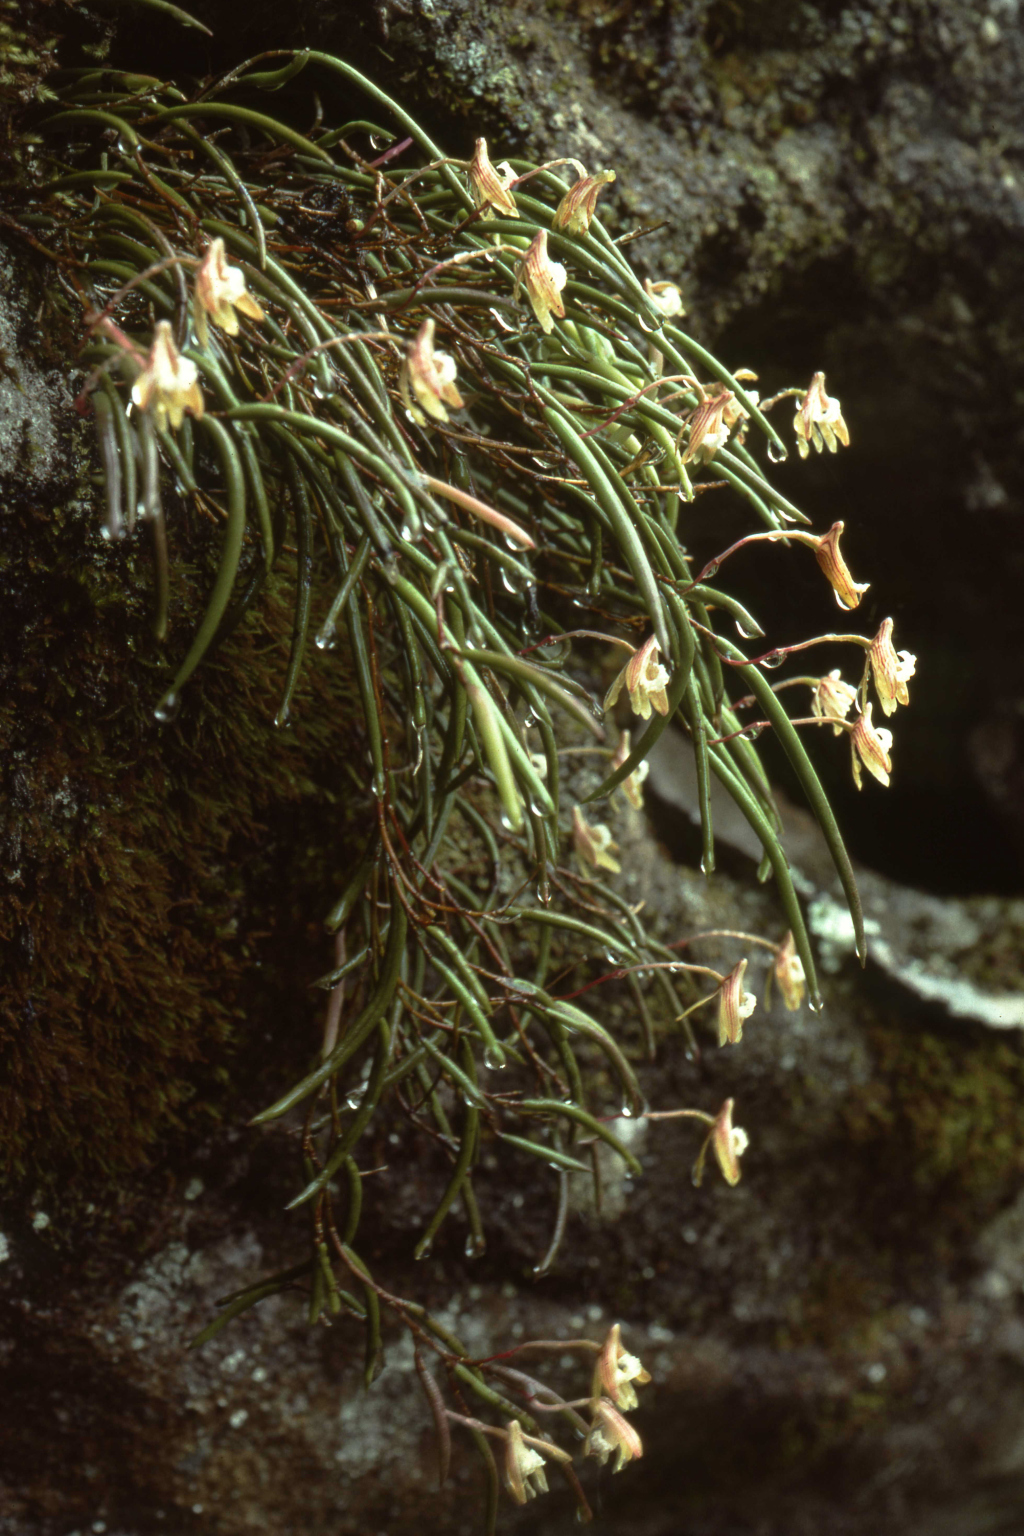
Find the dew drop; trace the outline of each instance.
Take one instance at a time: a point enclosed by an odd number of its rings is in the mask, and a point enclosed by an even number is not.
[[[289,725],[290,721],[290,710],[286,704],[276,714],[274,718],[274,724],[276,728],[281,729]]]
[[[784,463],[788,458],[788,450],[778,444],[773,440],[769,438],[767,446],[767,451],[769,459],[774,463]]]
[[[504,1070],[507,1064],[504,1052],[499,1045],[486,1047],[483,1056],[484,1065],[491,1070]]]
[[[738,618],[735,621],[735,627],[738,634],[741,638],[749,640],[762,636],[765,632],[756,624],[751,625]]]
[[[701,873],[707,876],[714,872],[715,865],[713,856],[702,856],[700,864]]]
[[[111,542],[115,536],[109,525],[105,524],[101,526],[100,533],[104,541]]]
[[[764,723],[758,722],[746,728],[740,732],[740,739],[747,741],[754,741],[760,736],[764,728]]]
[[[471,1234],[467,1236],[464,1248],[464,1254],[467,1259],[481,1258],[486,1251],[486,1238],[481,1234]]]
[[[824,1001],[820,996],[808,997],[808,1006],[811,1012],[816,1014],[822,1012],[824,1008]]]
[[[506,591],[513,595],[519,595],[524,591],[525,585],[523,581],[504,567],[500,567],[500,580]]]
[[[654,333],[660,330],[664,322],[663,317],[654,318],[648,315],[643,309],[637,311],[637,322],[641,330],[648,334]]]
[[[369,133],[369,143],[371,147],[376,150],[381,150],[387,145],[388,141],[387,137],[373,133]]]
[[[181,704],[180,696],[172,691],[167,693],[158,703],[154,710],[154,718],[161,723],[171,723],[176,719],[179,713]]]
[[[315,637],[315,643],[318,649],[325,651],[330,651],[336,649],[336,641],[334,637],[334,625],[329,627],[325,626]]]
[[[632,1119],[634,1115],[632,1104],[626,1101],[621,1107],[619,1113],[621,1118]]]
[[[404,522],[400,529],[400,536],[403,541],[408,542],[412,542],[417,536],[418,530],[412,523]]]
[[[768,653],[762,658],[761,665],[770,669],[775,669],[782,665],[786,659],[786,651],[774,650]]]
[[[719,568],[719,563],[716,561],[711,561],[705,568],[702,573],[702,579],[709,580],[713,578],[717,575]]]
[[[551,896],[551,891],[550,884],[547,880],[543,880],[538,885],[536,889],[537,898],[542,905],[547,906],[550,904]]]
[[[414,1253],[414,1259],[418,1261],[424,1260],[430,1256],[432,1249],[432,1241],[418,1246]]]

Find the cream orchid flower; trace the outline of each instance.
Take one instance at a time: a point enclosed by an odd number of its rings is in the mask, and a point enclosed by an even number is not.
[[[757,1000],[754,994],[744,991],[743,982],[748,961],[742,958],[724,979],[719,988],[718,1030],[719,1046],[738,1043],[742,1040],[743,1022],[755,1011]]]
[[[168,421],[175,430],[180,428],[186,411],[199,420],[203,416],[205,408],[203,396],[198,383],[198,371],[194,363],[180,354],[174,342],[169,321],[162,320],[157,322],[145,366],[134,382],[131,393],[132,401],[141,410],[153,413],[159,427],[166,428]]]
[[[596,869],[606,869],[613,873],[620,873],[621,866],[615,856],[619,851],[607,826],[600,824],[591,824],[586,821],[578,805],[573,810],[572,836],[575,849],[582,860]]]
[[[612,1454],[617,1454],[617,1462],[613,1471],[620,1472],[628,1461],[643,1456],[642,1442],[635,1429],[607,1398],[601,1397],[593,1404],[594,1420],[593,1425],[584,1443],[584,1456],[594,1456],[604,1465]]]
[[[651,1376],[644,1368],[638,1358],[628,1353],[621,1344],[620,1326],[617,1322],[610,1329],[597,1360],[593,1376],[592,1393],[595,1398],[600,1398],[602,1393],[613,1401],[619,1409],[627,1411],[634,1409],[639,1405],[633,1382],[638,1382],[642,1385],[650,1382]]]
[[[833,734],[839,737],[843,732],[843,725],[857,697],[857,689],[841,679],[839,668],[832,670],[828,675],[819,678],[812,692],[811,710],[815,718],[833,721]]]
[[[194,320],[196,335],[202,348],[207,347],[208,337],[207,317],[230,337],[238,334],[239,324],[236,311],[256,321],[263,321],[264,311],[247,289],[245,276],[240,267],[228,265],[224,240],[218,236],[208,247],[196,272],[194,296]]]
[[[666,690],[670,675],[659,660],[659,645],[656,637],[652,636],[632,656],[610,687],[603,703],[606,711],[614,706],[625,686],[634,713],[643,719],[651,718],[652,708],[661,715],[668,715],[669,704]]]
[[[869,648],[868,656],[878,699],[883,711],[887,716],[894,713],[898,704],[909,705],[909,694],[906,681],[916,673],[916,656],[906,651],[896,652],[892,643],[893,620],[887,617],[882,623]]]
[[[811,445],[820,453],[826,446],[831,453],[836,453],[838,443],[848,446],[850,441],[848,429],[843,419],[838,399],[827,396],[825,389],[825,374],[817,371],[796,413],[794,425],[800,457],[807,458]]]
[[[851,733],[851,747],[852,769],[855,784],[858,789],[862,788],[861,763],[884,787],[889,785],[892,766],[889,754],[893,740],[892,733],[884,728],[874,728],[871,719],[872,707],[869,702],[855,723]]]
[[[420,425],[426,425],[426,417],[445,422],[449,419],[447,407],[460,410],[464,403],[455,385],[456,363],[449,354],[434,350],[435,321],[430,317],[423,323],[408,350],[399,376],[399,391],[407,410]]]

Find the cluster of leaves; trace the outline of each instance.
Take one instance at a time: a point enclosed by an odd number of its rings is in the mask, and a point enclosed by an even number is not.
[[[662,288],[643,284],[593,211],[603,177],[575,193],[553,167],[516,162],[496,173],[481,146],[469,167],[447,159],[406,112],[340,59],[311,51],[260,56],[188,93],[158,80],[96,68],[54,76],[57,103],[37,123],[43,175],[16,227],[47,257],[84,318],[82,409],[94,411],[108,496],[107,537],[153,531],[157,634],[166,633],[172,588],[161,492],[170,482],[223,530],[220,562],[205,614],[155,711],[171,727],[191,675],[254,606],[287,538],[294,538],[299,572],[289,667],[276,721],[287,721],[310,633],[314,577],[322,549],[336,568],[336,590],[315,645],[351,666],[363,717],[350,738],[365,741],[366,831],[325,925],[337,940],[320,1061],[257,1119],[263,1124],[296,1114],[311,1246],[303,1262],[230,1298],[202,1339],[269,1293],[304,1286],[312,1321],[345,1313],[364,1322],[368,1382],[380,1365],[382,1305],[443,1361],[453,1391],[505,1416],[509,1491],[529,1483],[529,1457],[510,1425],[545,1443],[534,1413],[553,1406],[578,1428],[576,1409],[519,1371],[477,1360],[424,1309],[385,1290],[358,1251],[363,1184],[358,1148],[382,1109],[401,1114],[450,1155],[451,1177],[415,1251],[424,1257],[452,1208],[462,1205],[471,1257],[486,1244],[472,1173],[484,1139],[554,1167],[560,1187],[554,1237],[537,1270],[552,1264],[565,1227],[570,1174],[593,1172],[599,1142],[640,1171],[608,1119],[647,1112],[635,1071],[636,1042],[620,1040],[558,989],[578,965],[595,980],[626,980],[653,1052],[652,996],[672,1020],[717,997],[720,1040],[737,1040],[750,1005],[741,962],[694,1004],[692,967],[654,939],[619,890],[600,878],[602,842],[563,791],[562,759],[583,731],[614,764],[588,800],[631,784],[662,731],[675,720],[692,740],[701,801],[705,871],[715,863],[709,783],[717,774],[759,836],[791,929],[776,969],[784,988],[800,975],[818,1005],[814,966],[766,775],[750,738],[766,723],[777,731],[830,845],[862,941],[853,873],[812,763],[763,666],[719,630],[724,620],[748,640],[762,632],[753,617],[713,581],[718,563],[694,573],[683,540],[686,504],[714,485],[741,496],[774,541],[808,520],[775,489],[745,439],[751,432],[776,460],[787,451],[753,395],[681,328]],[[603,712],[576,673],[594,636],[633,651],[624,684],[647,725],[634,748],[607,746]],[[359,91],[373,114],[327,128],[319,105],[307,134],[262,111],[262,93],[288,88],[308,69],[324,93]],[[741,1146],[728,1103],[716,1114],[675,1109],[700,1121],[725,1176],[734,1183]],[[849,579],[832,534],[801,534],[837,590]],[[618,1086],[615,1104],[596,1102],[581,1062],[598,1051]],[[823,390],[804,399],[805,433],[837,421]],[[615,1441],[600,1391],[591,1400],[590,1444]],[[427,1370],[420,1374],[439,1423],[450,1417]],[[481,1419],[462,1413],[497,1480]],[[765,721],[743,726],[739,693],[755,701]]]

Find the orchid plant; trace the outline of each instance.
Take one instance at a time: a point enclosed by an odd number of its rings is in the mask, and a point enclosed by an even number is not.
[[[893,649],[891,619],[872,637],[831,635],[755,655],[722,632],[728,620],[748,643],[762,627],[716,580],[723,562],[761,539],[810,548],[843,610],[862,598],[838,548],[842,524],[816,535],[761,462],[788,453],[769,413],[781,399],[799,397],[794,439],[801,454],[849,443],[849,431],[822,375],[767,402],[685,331],[679,288],[639,276],[597,215],[598,197],[616,176],[568,161],[491,163],[484,138],[466,163],[446,156],[405,109],[338,57],[278,49],[186,93],[163,81],[101,69],[68,73],[39,130],[52,147],[33,220],[50,258],[82,303],[81,408],[96,419],[111,541],[154,530],[157,634],[168,635],[172,565],[163,506],[169,491],[218,510],[223,543],[208,606],[153,705],[169,730],[202,662],[246,614],[295,544],[294,634],[275,720],[288,720],[325,563],[330,600],[316,664],[350,667],[361,701],[354,789],[366,807],[366,832],[324,918],[336,961],[319,980],[327,1007],[319,1058],[255,1122],[294,1121],[300,1146],[306,1258],[229,1298],[197,1343],[274,1291],[304,1290],[313,1324],[356,1320],[364,1331],[368,1383],[381,1364],[383,1309],[414,1335],[420,1379],[437,1428],[443,1482],[452,1423],[468,1430],[488,1472],[492,1521],[499,1480],[517,1504],[544,1490],[551,1467],[566,1475],[587,1512],[571,1456],[538,1421],[547,1412],[580,1433],[584,1454],[622,1467],[643,1449],[627,1417],[647,1374],[619,1340],[533,1341],[534,1354],[598,1352],[591,1392],[570,1401],[502,1356],[480,1361],[420,1305],[391,1293],[361,1255],[365,1135],[380,1116],[399,1115],[443,1152],[450,1172],[414,1250],[422,1258],[460,1207],[471,1258],[487,1244],[472,1177],[483,1146],[555,1171],[554,1232],[536,1272],[551,1268],[566,1234],[570,1180],[591,1177],[601,1142],[636,1174],[642,1167],[611,1124],[619,1113],[698,1120],[706,1132],[693,1172],[699,1184],[709,1149],[729,1186],[748,1140],[722,1107],[647,1109],[634,1064],[678,1031],[696,1051],[690,1016],[715,1003],[719,1044],[738,1045],[755,1005],[740,957],[725,974],[682,959],[647,928],[615,882],[620,866],[612,830],[593,815],[636,814],[651,748],[672,723],[691,740],[701,800],[704,871],[715,868],[710,778],[718,776],[760,839],[789,931],[778,941],[732,932],[702,937],[768,947],[785,1007],[820,1006],[813,956],[754,735],[775,730],[826,836],[863,950],[863,926],[850,862],[798,727],[824,725],[850,737],[854,769],[888,782],[891,736],[872,725],[869,680],[886,715],[905,703],[915,659]],[[687,547],[687,507],[712,483],[741,500],[761,527],[697,570]],[[262,111],[262,94],[313,73],[326,110],[355,91],[374,115],[302,132]],[[565,994],[568,974],[630,990],[639,1027],[621,1040]],[[771,680],[769,670],[822,639],[865,651],[860,687],[832,674]],[[614,1106],[594,1095],[575,1052],[584,1039],[603,1053],[622,1099]],[[600,707],[589,685],[609,644],[626,656]],[[585,794],[561,758],[583,750],[606,764]],[[796,682],[812,687],[811,717],[792,720],[780,695]],[[432,1357],[460,1401],[476,1397],[477,1414],[452,1409],[425,1358]]]

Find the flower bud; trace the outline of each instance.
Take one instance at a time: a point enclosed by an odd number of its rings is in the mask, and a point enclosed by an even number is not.
[[[615,170],[606,170],[589,177],[580,178],[561,200],[553,217],[553,228],[573,234],[587,234],[595,214],[597,199],[604,185],[614,181],[616,177]]]
[[[166,428],[168,421],[176,431],[181,425],[186,410],[198,420],[204,413],[204,399],[198,383],[198,372],[194,363],[180,354],[174,342],[169,321],[157,321],[150,350],[145,366],[136,379],[132,389],[132,401],[140,410],[153,412],[159,427]]]
[[[815,549],[815,555],[819,565],[832,586],[839,606],[850,611],[859,605],[862,594],[868,590],[870,584],[855,583],[839,549],[838,542],[844,528],[844,522],[835,522],[827,534],[820,538]]]
[[[565,316],[565,308],[560,296],[567,280],[566,270],[562,264],[550,260],[547,247],[548,232],[542,228],[537,234],[518,266],[513,297],[518,298],[521,286],[525,285],[531,306],[544,332],[549,335],[554,329],[553,316],[562,320]]]
[[[426,415],[437,421],[448,421],[447,405],[458,410],[465,405],[455,385],[456,364],[451,356],[443,352],[434,352],[435,320],[427,318],[408,349],[399,377],[399,389],[404,404],[416,421],[425,426]]]
[[[892,643],[893,619],[885,618],[870,645],[868,654],[876,691],[882,709],[887,716],[894,713],[898,704],[909,705],[908,679],[916,673],[916,656],[906,651],[896,652]]]

